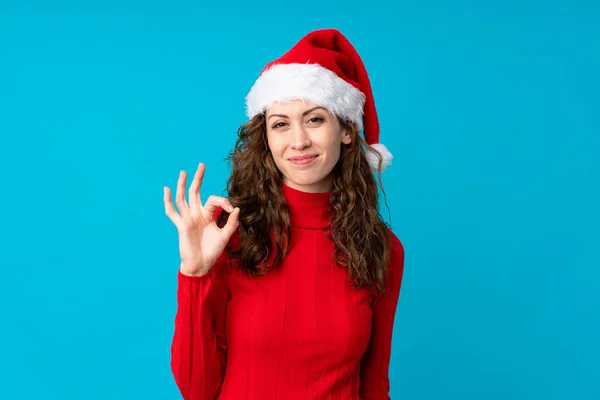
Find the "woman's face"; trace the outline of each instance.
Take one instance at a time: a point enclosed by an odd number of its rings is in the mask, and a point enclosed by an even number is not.
[[[267,138],[269,147],[276,165],[283,175],[283,182],[292,188],[306,192],[319,193],[331,190],[333,179],[331,172],[339,159],[342,143],[347,144],[351,143],[351,136],[342,127],[337,117],[332,116],[326,109],[310,102],[296,101],[281,103],[275,102],[266,113]]]

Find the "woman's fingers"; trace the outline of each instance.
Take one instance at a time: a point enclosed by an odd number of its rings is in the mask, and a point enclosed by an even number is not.
[[[201,207],[202,203],[200,195],[200,191],[204,175],[206,168],[204,164],[200,163],[197,169],[192,182],[189,193],[189,197],[190,207],[197,208]]]
[[[230,214],[226,224],[221,230],[227,240],[228,241],[231,237],[238,227],[239,219],[240,208],[239,207],[235,207],[234,211]]]
[[[182,222],[182,218],[175,210],[172,202],[170,189],[168,187],[164,187],[164,199],[165,213],[177,227]]]
[[[189,192],[189,197],[190,205],[187,204],[185,196],[186,190],[186,171],[180,171],[175,199],[176,204],[179,212],[176,211],[172,203],[170,189],[164,186],[164,197],[165,213],[173,222],[177,226],[183,226],[187,217],[194,216],[191,212],[192,208],[197,209],[202,209],[200,195],[200,191],[206,168],[203,163],[199,163],[198,168],[194,176]],[[211,222],[218,207],[222,208],[230,214],[227,223],[221,230],[228,239],[237,228],[239,221],[239,208],[234,208],[227,198],[219,196],[211,195],[208,198],[206,203],[203,208],[209,214],[204,216]]]
[[[181,216],[187,216],[189,213],[189,207],[185,199],[186,189],[186,173],[182,170],[180,173],[177,185],[176,196],[176,204],[178,208],[179,212]]]
[[[223,197],[211,195],[208,199],[204,207],[210,213],[212,217],[219,206],[225,210],[230,213],[234,210],[228,199]]]

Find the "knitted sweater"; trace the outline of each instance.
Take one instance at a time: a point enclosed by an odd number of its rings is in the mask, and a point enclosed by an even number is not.
[[[291,247],[281,266],[259,277],[249,276],[234,268],[227,253],[223,252],[209,273],[193,277],[178,272],[177,307],[171,353],[171,367],[177,386],[185,400],[309,400],[313,399],[360,400],[389,400],[389,369],[393,326],[404,268],[404,249],[400,241],[391,231],[392,249],[385,290],[379,296],[372,290],[353,288],[348,270],[335,264],[332,245],[323,229],[330,215],[329,193],[307,193],[282,185],[283,193],[290,209],[291,227]]]

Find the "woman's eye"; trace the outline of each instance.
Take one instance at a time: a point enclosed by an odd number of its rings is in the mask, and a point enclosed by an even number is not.
[[[286,124],[283,122],[279,122],[272,126],[273,129],[275,129],[284,125]]]
[[[310,119],[309,118],[309,122],[311,122],[320,123],[324,121],[324,118],[322,117],[314,117]]]

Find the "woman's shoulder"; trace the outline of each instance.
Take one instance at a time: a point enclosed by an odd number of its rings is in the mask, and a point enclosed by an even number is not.
[[[403,272],[404,268],[405,252],[404,245],[395,233],[388,227],[388,231],[390,236],[391,241],[390,246],[390,263],[388,269],[388,275],[396,275],[397,279],[402,279]]]
[[[394,232],[388,227],[387,229],[391,239],[391,251],[394,253],[400,254],[404,255],[404,245]]]

